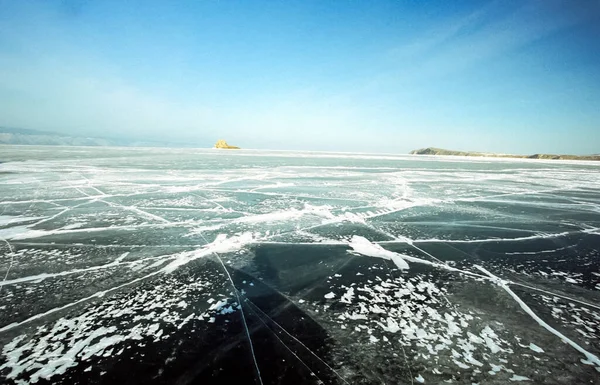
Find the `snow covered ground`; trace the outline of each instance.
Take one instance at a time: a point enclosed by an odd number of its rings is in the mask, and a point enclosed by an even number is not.
[[[559,384],[600,382],[600,164],[577,162],[357,154],[207,150],[1,146],[0,153],[0,376],[5,383],[228,383],[413,383],[504,384],[513,382]]]

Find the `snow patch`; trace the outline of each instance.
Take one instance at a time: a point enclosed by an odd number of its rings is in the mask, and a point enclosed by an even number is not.
[[[538,346],[532,343],[530,343],[529,348],[530,349],[538,353],[544,353],[544,350]]]
[[[353,250],[356,253],[367,256],[386,259],[387,260],[392,260],[396,265],[400,269],[404,270],[409,269],[408,263],[404,260],[400,254],[390,251],[385,249],[379,245],[371,243],[370,241],[365,238],[361,236],[354,235],[350,240],[349,245]]]

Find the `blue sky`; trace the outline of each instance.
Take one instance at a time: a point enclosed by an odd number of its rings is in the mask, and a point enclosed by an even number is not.
[[[596,0],[540,1],[324,1],[29,1],[0,0],[0,126],[27,128],[94,136],[106,136],[193,143],[208,147],[221,137],[241,147],[349,151],[407,152],[415,148],[433,146],[455,149],[519,153],[600,153],[600,2]]]

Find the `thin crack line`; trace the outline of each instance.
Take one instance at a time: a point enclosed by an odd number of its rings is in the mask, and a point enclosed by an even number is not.
[[[245,330],[249,344],[255,368],[257,372],[259,381],[261,385],[263,385],[263,382],[258,364],[256,358],[254,350],[253,344],[249,330],[245,316],[241,299],[239,292],[230,274],[218,253],[212,249],[210,253],[214,254],[221,264],[230,281],[232,286],[238,302],[240,306],[240,310]],[[207,244],[209,243],[202,233],[198,233],[204,240]]]
[[[217,258],[223,267],[232,285],[239,304],[241,308],[240,310],[245,329],[246,333],[249,343],[253,360],[258,376],[259,381],[261,385],[264,384],[263,383],[259,367],[257,362],[251,337],[247,323],[243,309],[243,307],[239,293],[239,292],[230,274],[225,265],[220,257],[216,252],[212,251],[212,252]]]
[[[280,341],[282,345],[300,361],[320,382],[322,384],[324,384],[324,380],[323,382],[316,374],[315,371],[310,368],[291,348],[287,346],[287,344],[283,342],[276,333],[270,328],[259,314],[255,312],[253,313],[255,313],[263,325],[272,331],[273,335]],[[247,302],[253,306],[250,307],[258,307],[254,303],[247,299]],[[272,320],[273,319],[269,317],[269,319],[271,319]]]
[[[10,251],[11,257],[10,263],[2,282],[0,285],[0,291],[1,291],[6,281],[10,271],[13,265],[15,253],[13,246],[5,239],[3,238],[1,239],[7,244]]]
[[[284,332],[293,339],[305,348],[309,352],[336,374],[344,383],[349,385],[349,383],[333,368],[325,361],[315,353],[302,342],[290,333],[261,309],[253,303],[249,299],[248,302],[253,304],[255,308],[263,314],[268,318]]]

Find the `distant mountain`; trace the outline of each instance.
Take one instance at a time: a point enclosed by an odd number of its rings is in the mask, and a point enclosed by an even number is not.
[[[53,132],[16,128],[0,127],[0,144],[33,145],[56,145],[79,146],[101,146],[124,145],[118,141],[101,138],[72,136]]]
[[[96,137],[71,135],[64,134],[53,132],[19,128],[5,127],[0,127],[0,144],[29,145],[50,145],[73,146],[121,146],[144,147],[196,147],[196,143],[189,142],[183,143],[146,140],[142,141],[133,139],[120,139]]]
[[[476,152],[448,150],[432,147],[420,149],[411,151],[410,154],[421,155],[436,155],[459,156],[495,157],[510,158],[546,159],[567,160],[589,160],[600,161],[600,155],[588,155],[584,156],[572,155],[537,154],[531,155],[523,155],[503,154]]]
[[[35,130],[29,129],[18,128],[4,127],[0,127],[0,133],[9,133],[25,135],[50,135],[48,134],[59,135],[57,134],[52,132]]]

